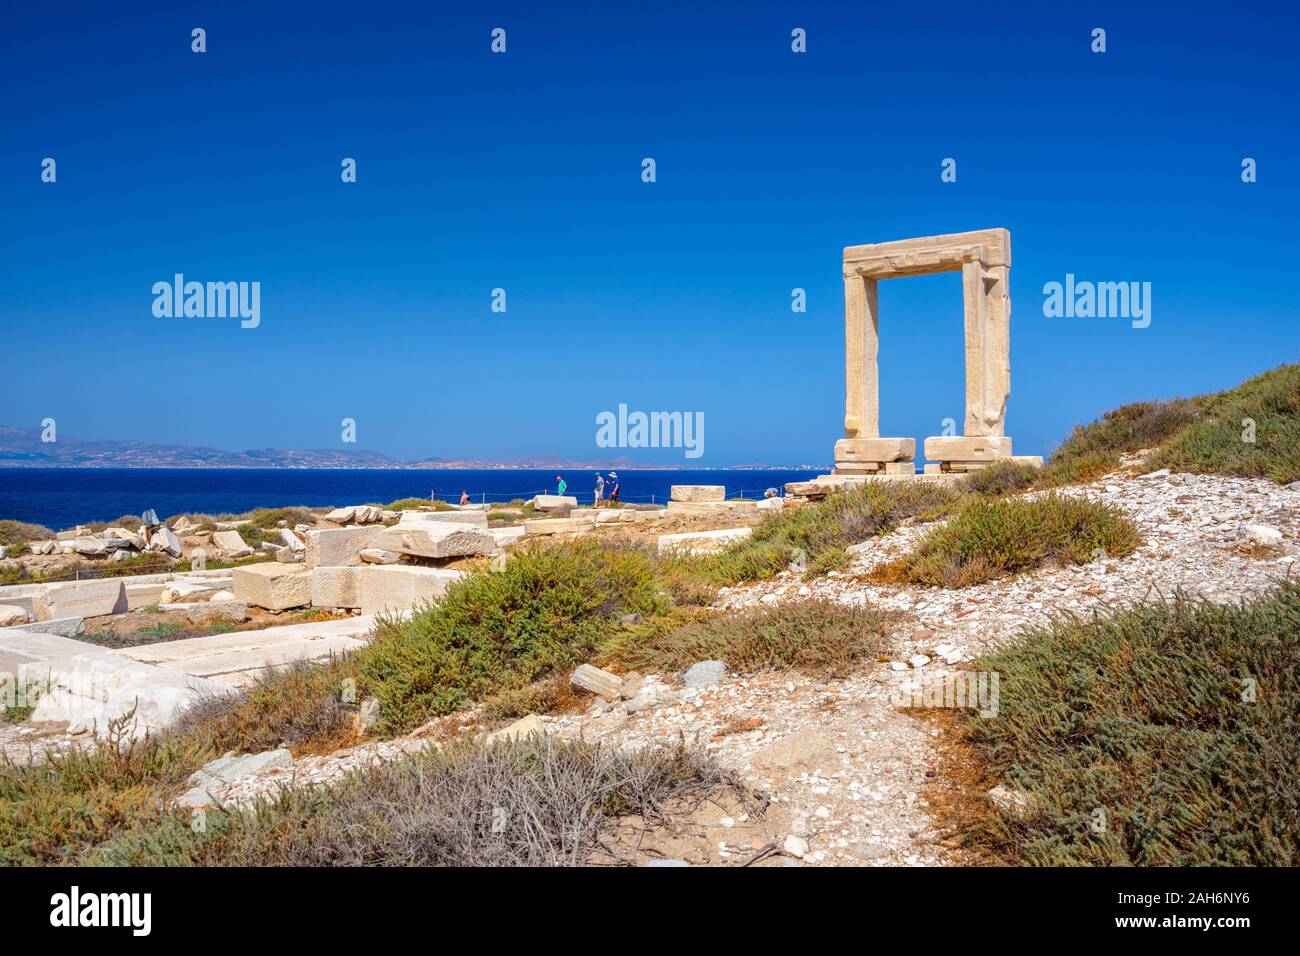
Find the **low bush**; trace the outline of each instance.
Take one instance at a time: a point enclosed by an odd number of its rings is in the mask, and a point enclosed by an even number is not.
[[[996,718],[970,720],[965,734],[989,766],[991,778],[1025,793],[1031,810],[1023,817],[991,808],[966,822],[967,839],[1010,861],[1037,865],[1170,866],[1294,866],[1300,863],[1300,585],[1285,583],[1245,605],[1226,606],[1181,597],[1089,618],[1067,618],[1032,632],[1011,648],[979,660],[974,667],[999,674],[999,709]]]
[[[1112,557],[1128,556],[1141,543],[1134,524],[1117,509],[1103,503],[1051,493],[1034,499],[1016,498],[1001,500],[971,499],[961,506],[947,524],[930,530],[905,557],[876,568],[869,577],[878,583],[904,581],[946,587],[964,587],[1034,566],[1050,559],[1062,562],[1085,563],[1102,554]]]
[[[55,532],[41,525],[37,524],[5,519],[0,521],[0,546],[24,545],[29,542],[49,540],[55,538]]]
[[[632,612],[648,617],[666,612],[673,602],[652,554],[581,540],[561,545],[536,545],[515,552],[501,571],[474,574],[453,584],[437,604],[418,611],[405,620],[388,620],[378,623],[375,643],[354,656],[366,692],[380,699],[385,730],[399,731],[493,693],[517,689],[590,659],[602,641],[620,627],[619,618]]]
[[[734,670],[745,672],[791,668],[828,677],[846,675],[855,662],[884,655],[891,648],[891,616],[878,611],[818,601],[805,601],[737,613],[697,612],[658,619],[616,637],[600,656],[606,665],[666,674],[681,671],[699,660],[723,660]]]

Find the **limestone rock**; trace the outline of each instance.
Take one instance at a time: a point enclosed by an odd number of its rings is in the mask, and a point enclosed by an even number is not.
[[[313,530],[306,532],[306,563],[309,568],[320,566],[344,566],[358,563],[360,551],[371,547],[374,539],[383,529],[372,526]]]
[[[703,688],[713,686],[726,679],[727,669],[725,662],[717,660],[709,660],[695,663],[682,675],[682,684],[688,688]]]
[[[725,500],[725,485],[671,485],[670,496],[671,501],[692,502],[712,502]]]
[[[232,530],[214,532],[212,536],[212,542],[229,558],[235,559],[250,556],[253,552],[240,535],[238,531]]]
[[[402,559],[399,553],[378,548],[365,548],[358,553],[360,560],[364,563],[383,565],[396,564]]]
[[[571,677],[571,684],[576,687],[598,695],[610,700],[615,700],[619,698],[623,683],[622,678],[589,664],[583,664],[576,668]]]
[[[443,558],[467,556],[490,553],[495,547],[495,541],[486,529],[447,522],[430,522],[408,523],[404,520],[396,525],[382,530],[374,539],[371,546],[405,554],[429,558]]]
[[[178,799],[178,804],[183,807],[200,807],[213,802],[210,795],[217,787],[276,768],[290,770],[295,766],[290,751],[282,748],[257,754],[243,755],[230,754],[206,764],[188,778],[191,789]]]
[[[275,562],[267,562],[233,569],[233,589],[237,599],[270,610],[284,610],[309,605],[311,601],[312,576],[310,571],[296,565],[288,565]]]
[[[306,546],[302,539],[293,531],[287,528],[283,528],[278,531],[277,540],[284,546],[296,553],[305,553]]]
[[[179,540],[172,530],[164,526],[160,526],[154,533],[148,546],[148,550],[163,551],[175,557],[180,557],[184,554]]]
[[[804,838],[790,833],[786,838],[783,844],[783,849],[785,853],[796,858],[801,859],[808,853],[808,843]]]
[[[563,512],[578,506],[577,497],[565,495],[538,494],[531,500],[535,510],[546,512]]]
[[[1244,534],[1254,543],[1266,546],[1271,546],[1279,544],[1283,538],[1282,532],[1270,526],[1262,524],[1248,524],[1243,527]]]
[[[464,573],[456,570],[405,565],[367,565],[356,569],[359,573],[360,605],[363,615],[405,612],[441,597],[451,585],[463,577]]]
[[[27,612],[24,608],[12,605],[0,605],[0,627],[7,627],[15,625],[26,624],[28,619]]]
[[[360,583],[361,573],[366,569],[358,566],[348,566],[336,567],[324,566],[311,569],[311,603],[313,607],[340,608],[352,609],[361,607],[361,588]]]
[[[985,462],[1011,457],[1012,453],[1012,439],[1007,436],[933,436],[925,438],[924,447],[925,457],[931,461]]]

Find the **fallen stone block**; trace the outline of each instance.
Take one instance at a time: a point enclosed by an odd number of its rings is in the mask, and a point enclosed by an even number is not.
[[[313,607],[340,608],[352,609],[361,607],[360,590],[360,577],[365,568],[360,566],[342,566],[336,567],[325,566],[311,569],[311,603]]]
[[[321,661],[365,647],[374,624],[372,617],[350,616],[345,618],[286,625],[164,642],[121,649],[116,653],[128,658],[192,676],[208,678],[230,686],[247,686],[272,669],[301,662]]]
[[[38,695],[32,721],[67,721],[73,731],[83,728],[103,736],[110,722],[134,711],[133,721],[125,730],[130,737],[161,733],[182,712],[201,698],[232,693],[231,687],[135,661],[83,642],[44,633],[24,633],[10,628],[0,643],[5,656],[20,662],[18,678],[22,686]]]
[[[450,585],[464,576],[463,572],[447,569],[429,568],[407,565],[371,566],[360,567],[360,607],[363,615],[368,616],[383,613],[395,613],[408,611],[423,603],[431,602],[442,596]]]
[[[404,511],[395,527],[419,527],[431,523],[444,524],[448,523],[468,525],[483,528],[488,526],[487,512],[482,510],[452,510],[439,511]]]
[[[339,524],[346,524],[352,520],[357,510],[357,505],[334,509],[325,515],[326,520]]]
[[[547,731],[543,719],[534,713],[516,721],[505,728],[486,734],[485,743],[489,745],[500,742],[516,742],[536,734],[545,735]]]
[[[591,530],[595,525],[594,515],[584,517],[566,518],[526,519],[523,524],[526,535],[549,535],[561,533],[583,532]]]
[[[773,511],[782,510],[785,505],[785,498],[775,497],[764,498],[757,502],[756,507],[762,511]]]
[[[716,502],[725,500],[725,485],[679,485],[673,484],[670,490],[670,500],[684,502]]]
[[[672,501],[668,502],[666,509],[669,515],[682,514],[707,515],[732,515],[754,517],[758,512],[757,501],[745,500],[729,500],[718,502],[684,502]]]
[[[184,553],[178,537],[167,526],[161,526],[153,533],[148,546],[148,550],[163,551],[175,557],[181,557]]]
[[[620,697],[623,681],[621,677],[589,664],[584,664],[577,667],[572,674],[570,683],[575,687],[603,697],[609,700],[616,700]]]
[[[177,603],[190,603],[208,599],[226,586],[233,584],[233,574],[231,579],[225,580],[214,579],[198,580],[179,578],[163,586],[156,603],[162,606]]]
[[[170,613],[183,613],[189,623],[201,626],[208,626],[220,623],[245,623],[248,619],[248,605],[244,602],[233,600],[209,601],[193,603],[176,603],[159,607]]]
[[[447,522],[430,522],[408,523],[404,521],[396,525],[382,530],[371,543],[373,547],[405,554],[429,558],[443,558],[469,556],[490,553],[495,547],[495,541],[486,528]]]
[[[387,565],[399,563],[402,557],[399,553],[378,548],[366,548],[359,551],[359,558],[364,563],[382,565]]]
[[[361,550],[371,547],[374,539],[384,529],[374,526],[313,530],[306,532],[306,565],[310,568],[321,566],[344,566],[358,563]]]
[[[497,550],[516,543],[525,536],[525,528],[521,525],[487,529],[495,542]]]
[[[234,569],[233,576],[233,589],[237,600],[271,610],[282,610],[305,606],[311,604],[311,572],[298,565],[282,564],[278,562],[267,562]]]
[[[661,535],[658,539],[658,553],[674,552],[690,554],[704,554],[718,552],[735,543],[749,538],[752,534],[752,527]]]
[[[987,462],[1012,456],[1012,439],[1008,436],[933,436],[925,438],[924,445],[925,457],[931,461],[954,462]]]
[[[238,531],[232,530],[213,532],[212,541],[228,558],[236,559],[251,555],[253,551],[242,538]]]
[[[105,555],[109,549],[107,544],[104,540],[94,537],[81,537],[73,540],[70,545],[75,552],[84,556],[95,557]]]
[[[294,531],[287,528],[281,528],[278,532],[277,537],[280,544],[290,549],[296,553],[303,553],[307,550],[304,542]]]
[[[70,617],[92,617],[126,612],[128,605],[123,578],[112,578],[81,581],[53,583],[46,586],[47,619]]]
[[[47,634],[64,637],[74,637],[84,632],[84,619],[79,617],[68,617],[42,621],[37,621],[19,625],[14,629],[33,634]]]
[[[547,512],[556,511],[566,511],[577,506],[578,502],[575,496],[564,495],[538,494],[532,500],[532,504],[535,510]]]
[[[7,627],[15,625],[26,624],[28,621],[28,613],[26,609],[15,605],[8,605],[0,604],[0,627]]]

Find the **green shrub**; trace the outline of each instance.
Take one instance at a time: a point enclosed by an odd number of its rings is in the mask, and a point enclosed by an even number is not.
[[[1300,479],[1300,365],[1285,365],[1244,382],[1236,388],[1201,398],[1202,416],[1149,457],[1145,466],[1152,469],[1167,468],[1177,471],[1237,475],[1270,479],[1283,484]]]
[[[1181,598],[1084,619],[1067,618],[1030,633],[1013,647],[977,661],[976,669],[999,673],[999,708],[996,718],[971,720],[966,733],[997,778],[1029,796],[1031,812],[1023,818],[996,811],[968,823],[968,838],[1011,860],[1035,865],[1232,866],[1296,866],[1300,856],[1300,585],[1286,583],[1245,605],[1227,606]]]
[[[202,739],[169,736],[128,742],[122,734],[132,715],[111,725],[108,738],[34,763],[6,760],[0,762],[0,865],[36,864],[43,865],[76,862],[81,849],[103,842],[131,827],[159,818],[164,794],[175,791],[193,771],[216,755]]]
[[[421,509],[439,511],[454,510],[451,504],[437,499],[405,498],[394,501],[382,506],[385,510],[396,511]]]
[[[874,571],[872,577],[882,582],[901,580],[944,587],[964,587],[1037,565],[1048,559],[1081,564],[1095,559],[1098,552],[1114,558],[1130,554],[1141,543],[1135,527],[1117,508],[1087,499],[1065,497],[1052,493],[1035,499],[1017,498],[1001,500],[972,499],[965,503],[947,523],[928,532],[907,555]]]
[[[492,693],[518,688],[590,659],[602,640],[619,627],[619,616],[636,612],[646,617],[667,612],[672,600],[651,554],[581,540],[560,545],[537,545],[515,552],[502,571],[474,574],[453,584],[437,604],[418,611],[406,620],[379,622],[374,643],[354,656],[367,693],[380,699],[385,729],[397,732]]]
[[[733,670],[749,673],[765,670],[792,668],[824,676],[844,676],[855,662],[880,656],[890,649],[890,616],[877,611],[818,601],[804,601],[732,614],[705,612],[659,619],[616,637],[600,656],[611,666],[663,673],[679,672],[699,660],[724,660]]]
[[[1176,399],[1132,403],[1107,412],[1100,419],[1085,426],[1076,426],[1071,434],[1050,457],[1043,476],[1045,484],[1061,484],[1093,480],[1103,474],[1119,467],[1121,455],[1155,447],[1170,439],[1200,416],[1200,402],[1196,399]],[[1057,472],[1065,473],[1058,478]]]
[[[994,463],[985,468],[967,474],[961,481],[961,491],[987,497],[999,497],[1030,488],[1040,478],[1041,468],[1010,460],[1003,460]]]
[[[894,529],[908,519],[932,520],[943,515],[959,497],[957,493],[937,483],[901,482],[866,482],[820,501],[772,513],[755,527],[751,538],[732,546],[701,564],[704,575],[715,584],[730,584],[767,577],[786,569],[795,558],[803,557],[807,572],[814,574],[847,566],[845,548]]]

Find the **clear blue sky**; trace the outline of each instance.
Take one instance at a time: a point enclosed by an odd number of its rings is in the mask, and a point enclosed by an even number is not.
[[[340,418],[356,418],[360,446],[399,456],[597,456],[595,414],[618,407],[705,413],[705,464],[827,462],[843,421],[842,246],[998,226],[1012,231],[1012,384],[1007,426],[1019,453],[1044,453],[1076,424],[1127,400],[1211,391],[1297,357],[1297,16],[1294,4],[996,3],[487,4],[263,3],[9,4],[0,27],[0,307],[6,370],[0,378],[0,423],[28,427],[54,416],[63,435],[226,446],[340,447]],[[950,274],[881,285],[881,433],[923,438],[963,412],[960,277]],[[1082,279],[1152,282],[1152,325],[1134,330],[1126,319],[1045,319],[1042,286],[1070,272]],[[261,322],[153,317],[151,286],[178,271],[192,279],[260,281]],[[627,452],[646,462],[682,461],[681,452]],[[340,182],[341,158],[357,158],[358,183]],[[492,28],[507,29],[507,54],[489,52]],[[1259,182],[1241,183],[1242,157],[1257,159]],[[792,28],[806,28],[808,53],[790,52]],[[57,184],[40,182],[40,161],[57,159]],[[189,51],[194,26],[206,28],[208,53]],[[808,312],[790,312],[792,288],[807,289]],[[1090,52],[1092,28],[1107,29],[1107,53]],[[943,158],[957,159],[958,182],[940,182]],[[508,312],[490,311],[492,288],[506,288]],[[656,159],[658,182],[641,183],[642,158]]]

